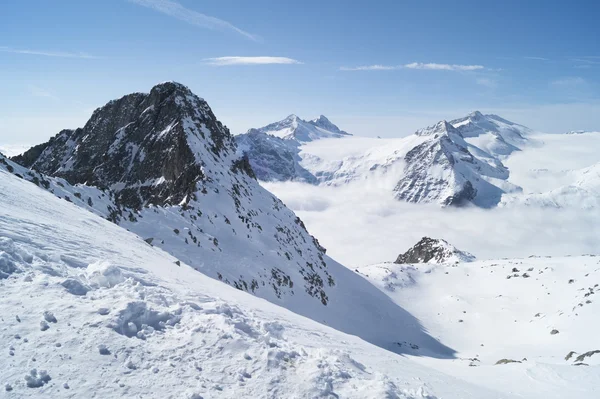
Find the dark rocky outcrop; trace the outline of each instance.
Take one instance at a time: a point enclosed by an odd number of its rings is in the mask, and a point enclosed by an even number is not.
[[[423,237],[418,243],[403,254],[399,255],[394,263],[401,264],[430,263],[468,262],[472,261],[476,258],[468,253],[457,249],[444,240],[431,238],[427,237]]]

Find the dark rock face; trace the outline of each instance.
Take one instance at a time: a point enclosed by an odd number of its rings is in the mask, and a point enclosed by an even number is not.
[[[476,258],[468,253],[457,249],[444,240],[431,238],[427,237],[423,237],[418,243],[403,254],[399,255],[394,263],[399,264],[432,263],[442,263],[456,261],[472,261]]]
[[[91,118],[83,128],[62,131],[47,143],[35,147],[14,159],[17,163],[33,168],[42,173],[64,178],[71,184],[85,184],[113,190],[118,204],[136,209],[149,204],[160,205],[180,203],[195,191],[196,183],[206,178],[202,170],[202,162],[197,162],[187,142],[186,124],[200,126],[199,131],[212,156],[218,160],[231,145],[233,140],[227,129],[217,120],[205,101],[192,94],[186,86],[169,82],[154,87],[149,94],[135,93],[110,102],[94,112]]]

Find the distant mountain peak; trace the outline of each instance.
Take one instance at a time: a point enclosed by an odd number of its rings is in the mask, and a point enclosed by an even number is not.
[[[437,134],[450,133],[455,133],[460,135],[456,129],[449,123],[445,120],[442,120],[431,126],[417,130],[415,133],[418,136],[428,136]]]
[[[250,129],[248,132],[255,130],[262,132],[266,134],[288,140],[294,140],[300,143],[308,142],[324,138],[328,138],[350,136],[350,134],[340,129],[326,117],[322,115],[315,119],[307,121],[302,119],[295,114],[291,114],[281,121],[275,122],[260,128],[254,129]]]

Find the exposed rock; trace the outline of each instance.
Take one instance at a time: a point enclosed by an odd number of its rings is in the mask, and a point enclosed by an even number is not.
[[[475,257],[469,253],[459,250],[444,240],[431,238],[427,237],[423,237],[418,243],[403,254],[399,255],[395,262],[396,264],[415,263],[446,263],[467,262],[474,261]]]
[[[511,359],[502,359],[500,360],[499,360],[494,364],[498,365],[514,363],[521,363],[523,362]]]

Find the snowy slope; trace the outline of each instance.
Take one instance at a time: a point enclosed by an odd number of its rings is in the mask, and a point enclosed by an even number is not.
[[[421,347],[421,354],[446,357],[452,355],[453,350],[434,340],[421,329],[419,322],[362,278],[327,256],[317,240],[308,233],[302,221],[280,201],[257,183],[244,158],[239,158],[231,136],[215,118],[207,104],[180,84],[166,83],[155,87],[149,94],[137,93],[112,102],[96,111],[84,128],[61,132],[58,136],[15,159],[23,161],[42,171],[59,177],[51,178],[23,168],[5,159],[0,166],[51,191],[58,196],[114,222],[144,238],[149,244],[159,247],[202,273],[306,316],[391,350],[402,352],[406,350],[395,343],[403,341],[413,342]]]
[[[519,150],[528,143],[528,134],[533,133],[530,129],[526,127],[507,120],[493,114],[485,115],[478,111],[475,111],[465,117],[454,120],[450,122],[470,144],[496,157],[500,157],[509,155],[513,152]]]
[[[498,389],[507,388],[525,398],[539,397],[550,398],[593,398],[600,395],[600,354],[597,336],[599,303],[595,299],[600,289],[600,258],[588,256],[561,258],[546,257],[508,260],[480,261],[469,263],[430,265],[402,265],[387,263],[361,267],[356,269],[397,302],[408,309],[424,322],[427,329],[435,336],[442,337],[458,350],[458,359],[449,362],[421,359],[423,363],[460,377]],[[503,360],[516,362],[507,364],[495,364]],[[573,367],[580,362],[590,366]]]
[[[516,397],[462,381],[367,343],[354,336],[344,334],[209,278],[124,229],[51,194],[0,167],[0,308],[3,314],[0,338],[5,350],[0,358],[0,396],[4,398],[50,397],[55,398],[120,397],[169,398],[279,398],[286,397],[403,398],[512,398]]]

